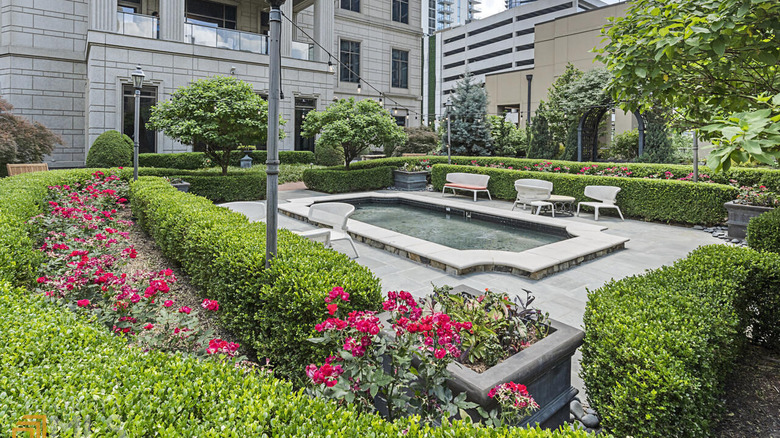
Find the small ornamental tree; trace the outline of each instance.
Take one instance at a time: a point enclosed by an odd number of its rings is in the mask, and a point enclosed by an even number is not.
[[[548,90],[546,104],[546,118],[548,122],[552,140],[555,145],[565,145],[567,136],[572,123],[576,125],[579,121],[580,111],[572,111],[572,109],[568,104],[571,97],[570,94],[575,91],[571,86],[582,78],[584,72],[574,67],[572,63],[568,63],[563,73],[556,79]]]
[[[499,156],[513,157],[525,155],[527,148],[527,142],[526,133],[524,129],[518,127],[515,123],[508,120],[501,116],[490,115],[488,118],[492,142],[494,147],[494,155]]]
[[[349,169],[350,162],[367,151],[372,146],[383,149],[387,146],[400,144],[406,141],[406,135],[402,127],[398,126],[394,118],[376,101],[369,99],[357,101],[353,98],[336,100],[324,110],[319,112],[313,111],[306,115],[302,128],[304,137],[313,137],[320,134],[315,143],[317,147],[329,147],[342,152],[345,163],[345,169]]]
[[[215,76],[210,78],[198,80],[175,91],[170,100],[158,103],[152,110],[148,125],[148,129],[161,130],[169,137],[186,144],[204,144],[206,156],[222,167],[222,175],[226,175],[230,160],[230,152],[244,145],[264,144],[266,142],[268,109],[267,102],[257,95],[249,84],[232,77]]]
[[[10,113],[13,108],[7,101],[0,99],[0,164],[2,168],[0,174],[5,174],[6,170],[5,164],[12,163],[38,163],[43,160],[43,156],[52,152],[56,144],[62,144],[62,139],[40,123],[31,122],[24,118]]]
[[[492,155],[493,151],[487,114],[487,95],[481,84],[474,82],[473,77],[468,73],[457,85],[451,99],[450,123],[451,147],[453,155],[482,156]],[[446,143],[446,121],[445,123],[444,138]]]
[[[553,143],[547,119],[545,102],[541,101],[537,112],[533,118],[531,124],[529,136],[529,146],[527,156],[530,158],[555,159],[559,150],[558,145]]]

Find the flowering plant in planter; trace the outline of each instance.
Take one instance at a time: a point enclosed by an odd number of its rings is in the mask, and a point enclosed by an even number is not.
[[[47,212],[32,218],[30,222],[34,235],[42,242],[40,249],[44,256],[37,289],[51,299],[105,325],[114,332],[147,349],[186,351],[205,356],[235,357],[238,345],[211,338],[212,332],[202,328],[197,317],[197,312],[186,306],[175,305],[168,293],[177,280],[172,270],[121,272],[128,259],[136,258],[138,253],[128,241],[131,221],[119,219],[120,212],[126,207],[127,184],[115,175],[107,175],[99,171],[93,174],[93,179],[85,183],[50,187]],[[201,306],[209,311],[217,311],[220,305],[214,300],[205,300]]]
[[[767,187],[763,185],[753,186],[737,186],[735,180],[730,180],[735,187],[738,187],[739,191],[737,198],[734,203],[746,205],[769,207],[775,207],[780,205],[780,200],[776,192],[769,191]]]
[[[431,169],[430,161],[427,159],[423,159],[418,161],[418,162],[414,164],[410,164],[409,162],[405,162],[402,166],[398,168],[398,170],[407,172],[411,172],[430,171]]]
[[[524,290],[527,297],[523,300],[518,297],[513,301],[505,294],[493,292],[488,289],[482,294],[475,296],[468,294],[452,294],[450,286],[434,287],[434,293],[427,302],[426,306],[449,314],[454,318],[472,321],[472,330],[463,334],[461,343],[463,352],[458,361],[480,372],[521,351],[549,334],[548,315],[529,306],[535,300],[530,291]]]
[[[381,336],[383,325],[373,311],[353,311],[341,319],[337,300],[348,301],[349,295],[338,287],[332,290],[326,299],[328,313],[332,316],[314,327],[323,337],[310,339],[314,342],[335,346],[338,351],[336,355],[329,356],[321,367],[311,363],[305,370],[314,385],[313,392],[317,395],[355,404],[364,411],[377,411],[378,399],[386,404],[385,417],[393,419],[408,415],[418,415],[429,421],[457,415],[466,416],[465,411],[477,405],[465,401],[466,393],[454,395],[445,383],[449,376],[447,365],[461,355],[460,345],[461,335],[472,328],[471,322],[460,322],[441,312],[425,312],[408,292],[390,292],[382,307],[391,313],[391,327],[395,336]]]

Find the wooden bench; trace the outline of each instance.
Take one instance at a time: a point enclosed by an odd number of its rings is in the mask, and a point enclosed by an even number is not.
[[[364,155],[361,155],[361,161],[362,161],[385,158],[385,155],[383,154],[368,154]]]
[[[427,156],[427,154],[421,153],[404,153],[403,152],[402,157],[422,157]]]
[[[6,164],[8,175],[9,177],[25,173],[37,172],[42,171],[48,171],[48,163],[33,163],[31,164]]]
[[[486,175],[466,173],[448,173],[446,177],[447,182],[444,186],[442,192],[442,197],[444,194],[446,189],[451,189],[455,195],[455,190],[473,191],[474,201],[475,203],[477,200],[477,192],[486,192],[490,200],[493,200],[487,188],[487,187],[490,176]]]

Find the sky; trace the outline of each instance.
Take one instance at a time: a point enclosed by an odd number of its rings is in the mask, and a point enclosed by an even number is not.
[[[481,14],[478,15],[477,18],[484,18],[505,10],[505,0],[482,0],[481,9]],[[611,4],[616,3],[621,0],[601,0],[605,3]]]

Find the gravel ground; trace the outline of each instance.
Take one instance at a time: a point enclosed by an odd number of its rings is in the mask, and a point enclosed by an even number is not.
[[[166,296],[167,299],[173,300],[176,306],[187,306],[197,311],[200,322],[204,328],[213,330],[214,336],[223,340],[240,344],[239,354],[247,357],[249,361],[256,362],[254,352],[242,345],[238,338],[228,331],[220,327],[216,312],[207,311],[200,306],[205,297],[200,297],[198,288],[190,283],[190,279],[175,262],[168,260],[152,238],[139,225],[133,225],[129,231],[129,240],[137,252],[137,257],[133,259],[128,259],[128,263],[121,269],[129,274],[140,270],[157,271],[168,269],[172,269],[177,279]],[[129,212],[125,212],[123,219],[130,220]]]

